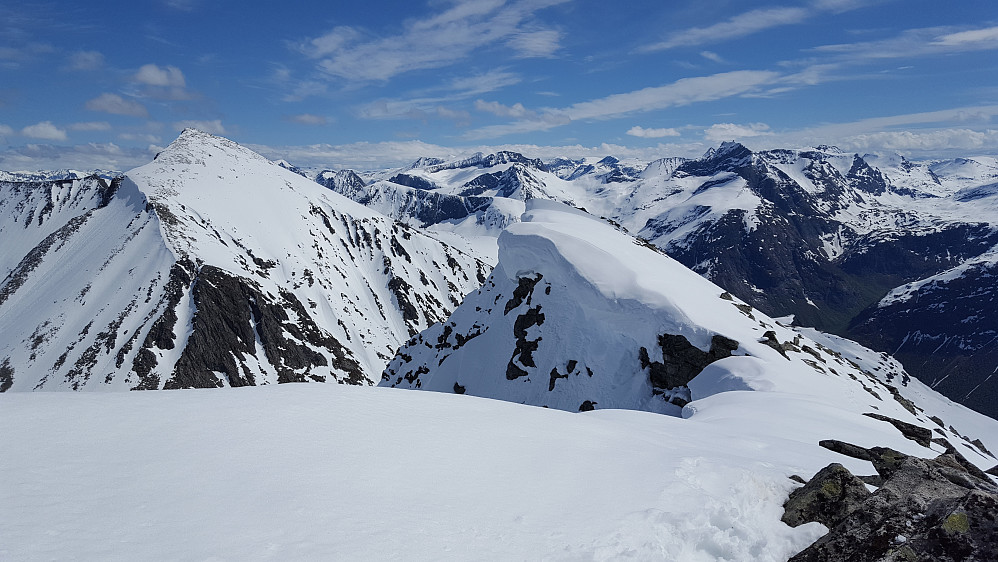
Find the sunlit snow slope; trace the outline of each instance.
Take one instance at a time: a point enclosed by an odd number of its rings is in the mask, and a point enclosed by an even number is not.
[[[109,185],[95,178],[70,182],[5,183],[0,218],[5,244],[5,276],[0,289],[0,390],[215,387],[312,380],[370,383],[405,338],[446,317],[462,297],[482,283],[489,267],[473,256],[357,204],[230,141],[188,129],[154,160]]]

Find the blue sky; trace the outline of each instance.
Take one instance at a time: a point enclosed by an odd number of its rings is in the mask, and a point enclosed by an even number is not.
[[[804,2],[524,0],[460,0],[272,3],[251,1],[163,0],[91,3],[30,1],[0,4],[0,170],[64,167],[126,169],[145,162],[187,126],[196,126],[300,165],[366,168],[396,165],[422,155],[443,156],[510,147],[543,157],[615,154],[622,157],[694,156],[726,139],[761,148],[833,144],[854,152],[894,151],[914,157],[998,154],[998,3],[991,0],[816,0]]]

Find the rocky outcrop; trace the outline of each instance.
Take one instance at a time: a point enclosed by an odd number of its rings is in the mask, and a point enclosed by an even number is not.
[[[692,345],[684,335],[663,334],[658,337],[659,346],[662,352],[662,361],[651,361],[648,350],[642,346],[639,351],[639,359],[642,369],[648,369],[653,388],[665,390],[685,386],[709,364],[726,357],[730,357],[739,346],[739,342],[720,335],[713,335],[709,351],[705,352]]]
[[[872,461],[882,481],[880,487],[872,493],[860,488],[862,482],[837,463],[824,468],[802,487],[792,493],[785,505],[783,521],[792,526],[816,520],[829,528],[829,533],[790,559],[795,562],[919,561],[924,560],[951,561],[991,561],[998,550],[998,485],[953,449],[933,459],[913,457],[887,448],[865,448],[837,441],[823,441],[822,445],[847,455]]]

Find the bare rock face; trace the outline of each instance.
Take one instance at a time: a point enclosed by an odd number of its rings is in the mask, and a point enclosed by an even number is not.
[[[790,559],[795,562],[876,561],[992,561],[998,551],[998,485],[978,470],[967,470],[966,463],[955,451],[945,453],[934,459],[923,459],[880,447],[868,449],[835,441],[835,450],[851,456],[871,460],[884,481],[873,494],[857,487],[859,480],[840,465],[833,463],[818,473],[803,487],[793,492],[785,505],[784,522],[794,526],[810,521],[817,521],[829,527],[829,533]]]

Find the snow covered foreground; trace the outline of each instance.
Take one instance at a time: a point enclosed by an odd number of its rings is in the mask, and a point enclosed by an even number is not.
[[[783,501],[794,485],[788,475],[809,476],[830,462],[841,462],[858,474],[873,474],[871,465],[818,447],[818,439],[837,438],[864,446],[885,445],[913,455],[927,452],[885,423],[840,410],[826,403],[775,392],[727,391],[696,402],[689,419],[625,410],[572,413],[462,395],[365,387],[290,384],[216,391],[190,390],[153,393],[12,393],[0,397],[0,427],[17,430],[0,432],[0,560],[80,560],[555,559],[784,560],[820,536],[825,529],[815,522],[793,529],[780,522]]]
[[[784,560],[825,532],[816,522],[793,529],[780,522],[783,500],[794,485],[787,475],[809,476],[830,462],[840,462],[858,474],[873,474],[871,465],[818,447],[819,439],[836,438],[865,446],[886,445],[910,454],[928,453],[884,423],[797,396],[768,392],[729,391],[694,402],[695,412],[689,419],[625,410],[572,413],[468,396],[365,387],[290,384],[216,391],[190,390],[150,393],[12,393],[0,397],[0,426],[18,430],[0,432],[0,532],[0,560],[60,560],[553,559]]]

